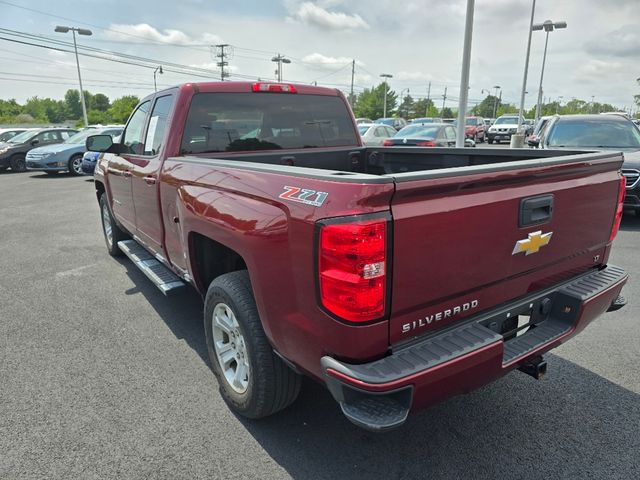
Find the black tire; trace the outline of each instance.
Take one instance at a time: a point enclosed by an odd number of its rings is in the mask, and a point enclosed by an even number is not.
[[[488,142],[489,144],[493,144],[494,140],[490,138],[488,138]]]
[[[204,315],[204,324],[207,347],[213,372],[217,378],[222,397],[233,410],[244,417],[255,419],[266,417],[287,407],[298,397],[302,378],[288,366],[273,350],[264,332],[257,310],[247,270],[242,270],[218,276],[209,286],[205,300]],[[227,379],[217,355],[214,343],[214,312],[217,308],[229,308],[238,324],[233,337],[238,343],[238,332],[242,337],[242,358],[248,359],[247,384],[243,392],[238,392]],[[228,343],[233,342],[232,337],[228,335]],[[235,361],[231,359],[230,366]]]
[[[82,170],[82,158],[83,158],[82,154],[76,154],[71,157],[68,164],[69,173],[74,176],[82,176],[85,174]]]
[[[103,229],[103,233],[108,252],[111,256],[115,257],[122,256],[122,253],[117,244],[119,241],[129,239],[128,235],[117,225],[109,209],[106,193],[103,193],[100,198],[99,202],[101,218],[101,222]],[[110,240],[107,231],[107,223],[111,229],[111,238]]]
[[[22,172],[26,171],[26,167],[25,154],[23,153],[17,153],[10,158],[10,162],[11,170],[15,172]]]

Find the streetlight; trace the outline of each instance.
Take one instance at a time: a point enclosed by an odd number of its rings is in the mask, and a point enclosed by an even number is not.
[[[558,100],[556,104],[556,115],[558,114],[558,110],[562,100],[564,98],[561,94],[559,97],[558,95]]]
[[[276,54],[278,55],[274,57],[270,60],[277,63],[277,68],[275,72],[277,77],[277,81],[280,82],[282,81],[282,64],[290,64],[291,60],[287,58],[280,54]]]
[[[409,87],[404,89],[402,89],[400,93],[400,115],[402,115],[402,111],[401,110],[404,98],[404,94],[405,90],[408,94],[410,91]],[[408,117],[408,112],[407,115]]]
[[[387,83],[387,79],[392,78],[393,78],[393,75],[384,73],[379,75],[381,76],[380,77],[384,78],[384,99],[383,114],[383,118],[386,118],[387,106],[387,91],[388,87]]]
[[[154,79],[154,91],[158,92],[157,91],[156,76],[156,73],[163,74],[163,70],[161,65],[157,67],[156,68],[153,73]]]
[[[500,88],[500,97],[501,95],[501,86],[496,85],[492,87],[495,89],[495,96],[494,105],[493,116],[494,120],[496,118],[498,102],[498,91]]]
[[[554,22],[550,20],[547,20],[541,24],[536,24],[532,25],[532,30],[535,31],[543,30],[544,29],[546,33],[545,44],[542,67],[541,71],[539,87],[535,118],[537,123],[540,117],[540,113],[542,97],[542,88],[544,72],[545,67],[549,33],[555,29],[559,29],[568,27],[566,21]]]
[[[74,48],[77,66],[78,75],[80,90],[80,97],[83,115],[85,126],[88,126],[88,121],[86,108],[82,84],[79,62],[76,39],[76,32],[80,35],[92,36],[92,32],[91,30],[74,27],[60,26],[56,26],[55,32],[60,33],[67,33],[71,31],[73,35]]]

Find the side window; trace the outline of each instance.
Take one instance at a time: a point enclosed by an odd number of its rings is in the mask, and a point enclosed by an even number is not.
[[[164,138],[165,130],[169,113],[173,102],[173,96],[169,95],[157,98],[150,119],[145,142],[144,155],[157,155],[162,145]]]
[[[128,153],[143,155],[143,136],[146,117],[150,107],[150,100],[140,105],[136,111],[135,111],[126,127],[121,143],[126,147],[127,147]]]
[[[375,134],[376,137],[385,137],[385,131],[384,127],[376,127]]]
[[[448,140],[455,140],[456,138],[456,133],[453,127],[446,127],[445,130],[445,135]]]
[[[69,131],[61,131],[60,133],[62,140],[66,140],[67,139],[71,136]]]
[[[385,127],[387,134],[387,136],[392,137],[398,132],[394,129],[390,127]]]

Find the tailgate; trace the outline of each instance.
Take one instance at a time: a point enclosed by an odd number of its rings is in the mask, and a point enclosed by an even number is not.
[[[461,169],[451,169],[396,176],[396,191],[392,203],[392,214],[394,221],[392,295],[390,330],[390,342],[395,344],[452,324],[461,319],[543,288],[602,264],[606,255],[617,202],[622,156],[618,154],[586,154],[567,157],[565,162],[552,158]]]

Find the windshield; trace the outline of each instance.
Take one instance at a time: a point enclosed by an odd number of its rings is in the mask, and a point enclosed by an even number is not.
[[[22,132],[18,131],[6,131],[8,132],[0,133],[0,142],[5,142],[11,138]]]
[[[101,133],[95,129],[88,129],[77,133],[73,135],[63,142],[61,143],[68,144],[84,144],[87,137]]]
[[[478,124],[478,120],[475,118],[467,118],[465,124],[469,126],[475,126]]]
[[[38,133],[37,131],[26,131],[20,134],[19,134],[8,140],[8,143],[23,143],[27,141]]]
[[[364,135],[369,129],[371,127],[367,126],[359,126],[358,128],[360,135]]]
[[[411,125],[406,127],[405,127],[398,131],[394,137],[399,138],[435,138],[437,134],[440,127],[438,126]]]
[[[495,124],[517,124],[518,122],[518,118],[516,117],[501,117],[497,119],[496,118]]]
[[[230,152],[284,149],[316,148],[342,146],[356,146],[359,142],[346,104],[339,96],[255,93],[200,93],[193,96],[183,135],[181,153]]]
[[[610,121],[598,119],[577,119],[566,121],[558,121],[552,128],[548,136],[547,143],[549,147],[561,147],[602,148],[640,148],[640,132],[630,121]]]
[[[433,118],[418,118],[420,119],[416,119],[412,120],[412,123],[417,123],[415,124],[424,123],[435,123],[435,119]]]

